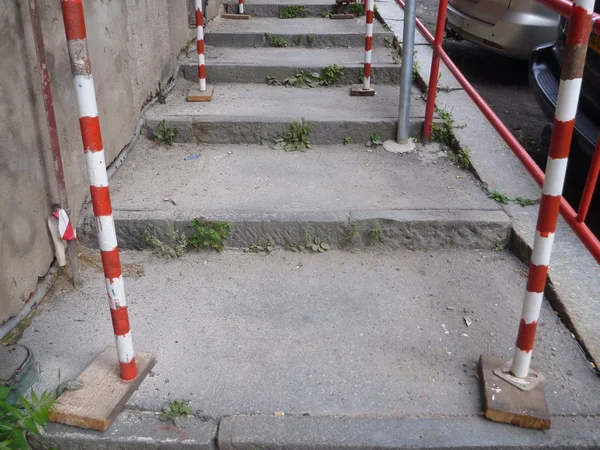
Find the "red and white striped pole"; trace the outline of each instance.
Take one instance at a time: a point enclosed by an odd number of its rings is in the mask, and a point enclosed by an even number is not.
[[[243,0],[239,0],[239,14],[244,14],[244,4]]]
[[[90,187],[93,210],[96,217],[99,243],[119,361],[121,378],[127,381],[137,378],[137,370],[126,303],[124,287],[108,185],[108,180],[94,85],[89,58],[82,0],[61,0],[63,17],[72,72],[81,132]]]
[[[197,31],[197,44],[199,79],[199,87],[201,92],[205,92],[207,88],[206,83],[205,49],[203,26],[203,13],[202,6],[203,0],[195,0],[195,12]]]
[[[574,0],[570,20],[558,94],[549,154],[543,187],[530,265],[529,274],[511,371],[515,377],[524,378],[528,376],[538,320],[545,287],[553,242],[556,230],[558,215],[579,98],[588,43],[591,30],[594,0]]]
[[[365,5],[366,9],[365,13],[366,17],[366,26],[365,49],[365,54],[363,76],[363,90],[370,90],[371,78],[371,65],[373,41],[374,2],[374,0],[366,0]]]

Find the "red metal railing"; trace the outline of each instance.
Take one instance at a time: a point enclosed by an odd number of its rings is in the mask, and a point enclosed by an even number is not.
[[[429,81],[424,130],[424,138],[428,141],[431,137],[431,129],[434,111],[440,60],[443,60],[447,67],[473,101],[539,185],[543,186],[545,175],[506,126],[468,81],[442,48],[448,4],[448,0],[440,0],[435,37],[430,33],[420,21],[416,20],[417,27],[425,37],[433,46],[433,56]],[[560,212],[563,217],[595,259],[600,263],[600,242],[584,222],[593,193],[600,169],[600,142],[596,148],[578,213],[561,197]],[[569,0],[536,0],[568,18],[571,14],[572,4]],[[600,35],[600,14],[593,14],[593,32]],[[404,8],[404,0],[396,0]]]

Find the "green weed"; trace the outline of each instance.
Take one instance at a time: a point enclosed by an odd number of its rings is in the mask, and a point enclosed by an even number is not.
[[[40,435],[41,431],[46,429],[46,425],[49,419],[49,414],[52,408],[57,403],[54,397],[50,392],[45,392],[38,396],[32,389],[30,394],[31,400],[26,399],[23,395],[18,395],[18,403],[14,404],[8,404],[8,398],[12,391],[12,388],[7,386],[0,386],[0,449],[5,450],[24,450],[30,448],[26,436],[27,431],[35,435]]]
[[[207,221],[202,218],[197,218],[192,221],[191,227],[192,233],[189,242],[191,246],[197,249],[202,249],[211,248],[221,252],[224,248],[225,243],[231,229],[231,225],[230,222],[218,221],[211,222]]]
[[[514,201],[522,207],[533,205],[537,203],[537,201],[536,200],[522,197],[516,197]]]
[[[168,406],[163,407],[163,412],[159,415],[159,419],[165,422],[172,422],[176,427],[180,428],[184,428],[187,423],[187,416],[191,415],[192,412],[188,405],[188,402],[184,401],[170,401]]]
[[[461,169],[468,170],[471,166],[471,155],[470,150],[467,146],[463,148],[459,148],[457,152],[452,152],[448,154],[449,159],[453,160]]]
[[[274,140],[277,145],[287,151],[304,151],[313,147],[309,140],[310,130],[310,126],[304,123],[300,124],[294,121],[282,135]]]
[[[506,205],[509,204],[510,199],[507,195],[498,191],[494,190],[495,191],[489,191],[488,193],[488,197],[494,200],[499,203]]]
[[[288,44],[284,38],[266,33],[265,32],[265,37],[267,42],[270,47],[286,47],[289,45]]]
[[[243,251],[255,253],[260,253],[264,252],[269,253],[275,248],[275,243],[271,240],[267,240],[263,238],[258,238],[247,248]]]
[[[350,13],[354,14],[356,16],[360,16],[364,15],[364,6],[363,4],[359,2],[355,2],[350,5],[349,9]]]
[[[331,14],[331,12],[329,10],[325,9],[323,9],[320,15],[323,18],[329,18]]]
[[[344,145],[347,145],[351,143],[351,137],[349,136],[345,136],[344,139]]]
[[[359,233],[359,229],[356,223],[353,223],[345,239],[347,243],[353,243]]]
[[[146,229],[142,234],[140,246],[142,248],[150,248],[159,256],[166,257],[170,259],[179,257],[188,250],[190,244],[188,238],[184,233],[180,232],[173,228],[169,228],[169,237],[168,241],[161,241],[150,229]]]
[[[366,144],[367,147],[375,148],[376,147],[383,145],[383,143],[376,133],[372,133],[370,137],[368,142]]]
[[[178,129],[175,127],[170,127],[166,125],[166,121],[162,120],[156,129],[153,134],[154,138],[154,142],[157,144],[165,144],[171,146],[178,133]]]
[[[291,5],[286,7],[280,11],[279,16],[281,19],[302,18],[306,18],[308,13],[308,9],[306,6],[298,5]]]
[[[381,243],[383,239],[383,230],[378,222],[368,231],[368,244],[371,245],[378,243]]]

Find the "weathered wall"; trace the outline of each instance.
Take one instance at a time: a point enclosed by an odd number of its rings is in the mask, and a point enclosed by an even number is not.
[[[53,252],[47,226],[50,205],[58,200],[41,93],[27,0],[7,0],[0,10],[0,323],[18,312],[52,262]],[[194,34],[194,30],[188,29],[187,0],[84,0],[87,32],[107,161],[111,162],[129,141],[138,122],[141,107],[146,99],[156,91],[159,81],[166,82],[176,69],[178,52]],[[63,24],[59,0],[39,0],[42,23],[65,173],[74,223],[88,190],[85,167]]]

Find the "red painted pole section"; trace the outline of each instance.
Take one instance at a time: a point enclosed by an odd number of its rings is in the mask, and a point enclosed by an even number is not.
[[[366,0],[365,7],[364,5],[366,20],[365,49],[364,65],[363,72],[363,90],[369,90],[371,87],[371,65],[373,41],[374,4],[374,0]]]
[[[197,49],[198,57],[199,89],[202,93],[207,90],[206,81],[205,51],[204,33],[203,30],[203,15],[202,4],[204,0],[195,0],[195,13],[197,32]]]
[[[94,215],[96,216],[98,236],[112,321],[117,349],[121,378],[127,381],[137,378],[137,370],[132,340],[122,274],[107,177],[105,156],[101,134],[95,91],[91,68],[91,63],[89,58],[82,0],[61,0],[62,9],[80,124]]]
[[[433,45],[433,55],[430,73],[429,84],[427,94],[427,101],[424,125],[424,138],[427,143],[431,139],[432,123],[435,106],[440,60],[443,51],[442,47],[446,20],[448,0],[440,0],[437,19],[435,39]]]
[[[588,43],[592,23],[591,18],[594,6],[594,0],[575,0],[572,8],[558,93],[550,147],[537,222],[526,290],[511,371],[514,376],[524,378],[528,376],[535,338],[535,334],[546,283],[553,243],[555,237],[560,206],[580,93]]]
[[[536,0],[536,2],[544,5],[550,9],[561,15],[565,17],[570,17],[573,6],[572,2],[568,0]],[[592,27],[592,31],[596,34],[600,34],[600,14],[596,13],[592,13],[592,20],[593,24]]]
[[[494,112],[468,81],[446,53],[442,50],[440,54],[441,58],[447,67],[476,105],[523,165],[537,183],[541,186],[545,177],[543,172],[535,163],[517,140]],[[600,263],[600,242],[589,229],[586,225],[577,220],[577,214],[569,204],[562,198],[560,205],[560,211],[563,217],[585,246],[598,263]],[[416,22],[418,28],[423,35],[430,43],[434,43],[434,37],[418,19]],[[401,0],[396,0],[403,8],[405,3]]]
[[[600,137],[599,135],[597,142],[588,174],[588,175],[578,210],[577,218],[578,222],[584,222],[587,216],[600,171]]]

